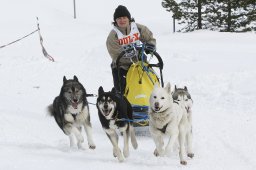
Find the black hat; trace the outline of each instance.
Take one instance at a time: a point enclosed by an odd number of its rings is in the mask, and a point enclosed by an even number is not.
[[[124,16],[128,17],[129,20],[131,20],[131,16],[129,11],[128,10],[125,6],[120,5],[115,9],[114,16],[114,22],[117,18],[121,17],[125,17]]]

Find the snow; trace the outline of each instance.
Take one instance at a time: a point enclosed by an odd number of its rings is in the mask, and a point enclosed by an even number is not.
[[[237,170],[244,169],[251,170],[256,169],[255,148],[256,135],[255,130],[256,114],[256,68],[255,33],[225,33],[206,31],[197,31],[189,33],[172,33],[172,25],[171,14],[161,7],[161,1],[133,0],[122,0],[108,1],[104,0],[92,1],[76,0],[77,8],[77,19],[73,19],[73,1],[61,0],[11,0],[1,3],[0,12],[1,18],[0,47],[35,30],[38,16],[45,47],[49,54],[53,56],[56,62],[52,62],[43,57],[40,46],[38,34],[36,33],[10,46],[0,49],[0,75],[1,79],[0,88],[0,116],[0,169],[13,170],[78,169],[140,169],[178,169]],[[109,65],[111,61],[105,46],[106,38],[112,27],[113,10],[120,4],[127,6],[136,21],[149,27],[153,32],[157,40],[157,50],[162,57],[164,62],[163,74],[165,83],[169,81],[172,85],[187,86],[194,100],[193,113],[193,128],[194,138],[193,142],[195,157],[188,160],[187,167],[180,165],[177,150],[169,157],[154,157],[153,152],[155,147],[152,138],[145,136],[138,136],[139,149],[135,150],[131,149],[130,157],[120,164],[112,155],[112,147],[99,122],[96,107],[90,104],[90,108],[93,130],[93,135],[96,146],[96,150],[69,150],[69,138],[60,130],[52,117],[47,116],[46,108],[59,93],[63,77],[72,78],[75,74],[88,92],[96,94],[99,86],[103,86],[105,90],[110,90],[112,86],[112,77]],[[95,103],[97,98],[89,98],[90,103]],[[119,143],[122,147],[122,137]]]

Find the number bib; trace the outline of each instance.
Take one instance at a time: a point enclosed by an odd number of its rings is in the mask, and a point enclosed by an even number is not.
[[[118,38],[119,45],[124,46],[128,45],[129,44],[139,44],[140,42],[139,37],[140,39],[140,33],[135,22],[131,22],[131,30],[129,35],[125,35],[114,26],[114,28],[113,28],[117,34]]]

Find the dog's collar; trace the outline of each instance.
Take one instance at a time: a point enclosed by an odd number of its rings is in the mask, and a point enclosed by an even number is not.
[[[79,113],[71,113],[71,114],[74,119],[75,120],[76,120],[76,116],[82,112],[77,112]]]
[[[175,100],[173,100],[173,103],[175,103],[179,105],[179,102]]]
[[[190,110],[190,107],[185,107],[185,108],[187,112],[188,114]]]
[[[113,119],[116,120],[118,116],[118,112],[115,108],[115,110],[113,114]]]
[[[77,117],[78,113],[73,113],[71,114],[74,119],[75,121],[76,119],[76,115]]]

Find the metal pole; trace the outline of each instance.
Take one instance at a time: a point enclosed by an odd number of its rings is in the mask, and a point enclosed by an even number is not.
[[[73,0],[74,8],[74,19],[76,19],[76,5],[75,0]]]

